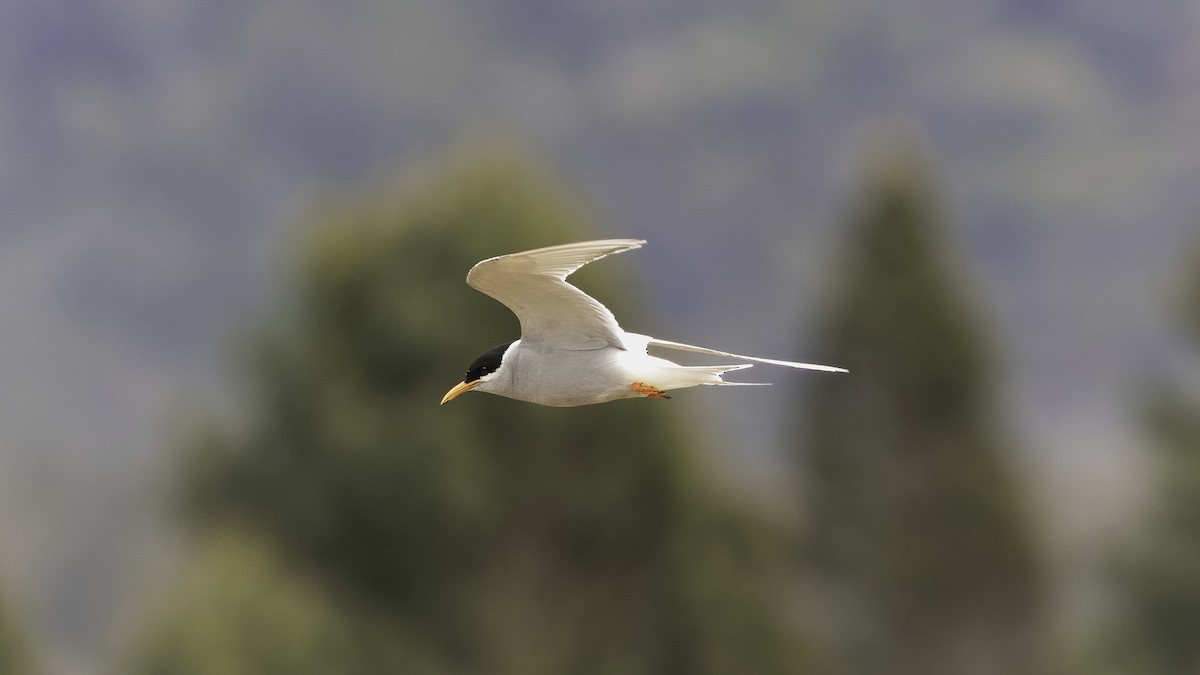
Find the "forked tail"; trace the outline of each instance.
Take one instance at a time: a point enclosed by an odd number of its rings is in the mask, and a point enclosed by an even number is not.
[[[799,369],[815,370],[829,372],[844,373],[849,371],[840,367],[817,364],[796,362],[743,355],[659,339],[646,336],[639,336],[646,338],[648,346],[725,357]]]
[[[708,385],[729,386],[769,386],[771,383],[753,382],[730,382],[723,380],[722,376],[726,373],[745,369],[753,367],[753,364],[739,364],[737,365],[705,366],[680,366],[680,368],[688,371],[706,374],[713,378],[700,382],[700,384]]]

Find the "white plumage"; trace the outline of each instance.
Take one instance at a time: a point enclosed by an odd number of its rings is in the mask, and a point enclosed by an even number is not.
[[[722,380],[723,373],[751,367],[751,363],[716,366],[684,366],[648,354],[649,347],[700,353],[743,361],[830,372],[847,372],[837,367],[747,356],[625,332],[605,306],[566,281],[566,277],[584,265],[608,255],[641,247],[643,240],[611,239],[548,247],[486,259],[476,264],[467,274],[467,284],[506,305],[521,323],[521,339],[492,349],[473,362],[465,378],[442,398],[443,405],[465,391],[477,390],[544,405],[577,406],[639,396],[666,398],[666,391],[700,385],[740,385]]]

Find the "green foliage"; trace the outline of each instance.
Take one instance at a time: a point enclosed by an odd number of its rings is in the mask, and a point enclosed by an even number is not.
[[[31,675],[42,671],[37,666],[28,632],[17,616],[12,605],[0,599],[0,673],[15,675]]]
[[[418,646],[385,639],[384,626],[365,619],[364,615],[340,604],[313,579],[296,571],[259,541],[243,535],[226,533],[213,537],[180,577],[155,600],[142,634],[128,648],[118,673],[194,675],[325,675],[333,673],[382,674],[401,672],[437,673],[436,665]]]
[[[581,220],[544,177],[510,154],[498,153],[461,164],[413,188],[393,204],[344,204],[322,216],[301,256],[299,286],[291,322],[250,349],[245,364],[251,384],[242,429],[213,427],[197,435],[184,455],[182,510],[198,530],[244,527],[265,534],[288,568],[299,567],[342,605],[367,608],[385,618],[399,643],[423,645],[429,661],[456,673],[796,673],[803,655],[777,598],[779,535],[761,520],[736,507],[699,472],[680,418],[669,402],[632,400],[578,409],[548,409],[481,394],[469,394],[440,409],[439,398],[485,348],[517,338],[519,326],[507,309],[464,285],[465,271],[483,257],[588,237]],[[623,316],[619,258],[597,270],[583,270],[580,281]],[[346,639],[323,618],[299,633],[331,631],[329,652],[338,656]],[[250,596],[256,604],[296,594],[295,583]],[[315,618],[327,610],[318,600],[300,598],[311,610]],[[235,643],[214,643],[213,652],[239,649]],[[216,602],[211,611],[239,611]],[[171,668],[141,672],[190,672]]]
[[[1143,410],[1154,483],[1149,515],[1129,546],[1117,554],[1114,567],[1117,596],[1115,624],[1101,651],[1109,664],[1122,671],[1156,675],[1193,674],[1200,669],[1200,541],[1200,403],[1195,390],[1188,390],[1185,381],[1164,380],[1155,386]],[[1200,268],[1191,267],[1180,324],[1200,355]]]
[[[843,278],[833,297],[816,352],[851,370],[848,376],[821,380],[804,399],[804,422],[798,438],[809,527],[809,550],[816,585],[828,596],[829,631],[845,673],[1031,673],[1040,575],[1030,523],[998,429],[988,354],[968,303],[942,252],[927,189],[912,166],[897,166],[877,177],[856,214]]]

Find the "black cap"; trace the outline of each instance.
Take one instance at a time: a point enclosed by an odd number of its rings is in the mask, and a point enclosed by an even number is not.
[[[464,378],[463,382],[471,382],[496,371],[500,367],[502,360],[504,354],[513,342],[498,345],[490,349],[476,359],[469,367]]]

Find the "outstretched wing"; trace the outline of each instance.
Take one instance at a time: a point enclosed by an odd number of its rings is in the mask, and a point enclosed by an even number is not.
[[[623,332],[612,313],[602,304],[566,281],[566,277],[587,263],[612,254],[641,247],[645,240],[625,239],[612,239],[560,245],[494,257],[477,263],[467,274],[467,284],[506,305],[517,317],[521,325],[521,341],[526,344],[543,344],[557,348],[575,350],[598,349],[609,345],[624,349]]]

